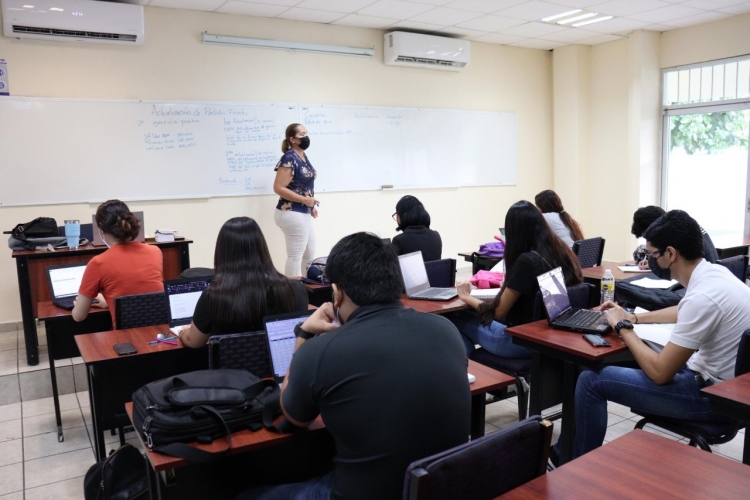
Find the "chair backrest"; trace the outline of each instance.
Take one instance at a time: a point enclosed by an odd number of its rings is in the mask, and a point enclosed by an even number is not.
[[[210,336],[208,345],[209,357],[209,369],[227,368],[246,369],[260,378],[273,377],[273,369],[270,356],[266,332],[262,331]]]
[[[182,278],[187,278],[189,279],[214,276],[215,272],[213,268],[196,267],[192,267],[182,271],[179,277]]]
[[[750,329],[748,329],[743,332],[738,348],[735,369],[735,376],[739,376],[750,372]]]
[[[545,473],[553,428],[552,424],[537,415],[467,443],[410,464],[406,472],[403,500],[451,500],[459,498],[482,499],[494,498]]]
[[[576,285],[571,286],[566,289],[571,305],[571,307],[588,309],[599,305],[599,301],[596,288],[595,286],[589,283],[581,283]],[[535,321],[547,318],[541,292],[537,292],[535,301],[533,318]]]
[[[580,267],[585,268],[597,266],[601,265],[605,243],[605,239],[600,237],[585,239],[574,242],[572,250],[578,256]]]
[[[736,255],[738,256],[729,257],[715,261],[716,263],[725,267],[733,274],[744,283],[747,279],[748,255]]]
[[[115,321],[117,329],[123,329],[165,324],[169,322],[169,318],[167,298],[165,292],[156,292],[151,293],[123,296],[115,298]]]
[[[429,282],[431,287],[451,287],[455,286],[456,266],[456,260],[451,258],[424,262]]]

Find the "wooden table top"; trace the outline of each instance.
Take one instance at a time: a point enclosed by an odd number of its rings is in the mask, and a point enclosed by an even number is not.
[[[512,336],[556,349],[587,359],[596,361],[607,356],[627,350],[625,343],[612,329],[602,335],[611,345],[611,347],[595,347],[588,343],[580,333],[561,330],[551,328],[547,320],[541,320],[535,322],[507,328],[505,332]]]
[[[251,451],[284,443],[302,435],[307,435],[323,431],[326,427],[319,415],[316,420],[305,430],[301,430],[292,434],[281,434],[264,428],[255,432],[244,430],[232,433],[232,449],[230,455]],[[514,378],[473,361],[469,360],[468,373],[475,375],[476,381],[470,385],[471,393],[474,396],[505,387],[516,383]],[[156,472],[177,468],[192,464],[186,460],[149,451],[147,447],[144,445],[149,460]],[[224,450],[227,445],[226,439],[219,439],[208,445],[194,443],[192,446],[208,451],[214,452]],[[132,423],[132,402],[128,402],[125,406],[128,415]],[[137,433],[138,437],[142,441],[141,433]],[[280,421],[281,417],[276,422]]]
[[[736,402],[742,405],[748,406],[748,419],[750,419],[750,373],[745,374],[702,389],[703,392],[713,396],[722,398]]]
[[[80,335],[75,335],[75,341],[81,354],[84,363],[88,364],[120,358],[136,356],[144,354],[180,349],[184,348],[178,340],[175,345],[165,343],[147,344],[155,339],[157,334],[162,333],[166,336],[171,335],[168,324],[161,325],[121,330],[116,330]],[[112,345],[129,342],[139,351],[134,355],[119,356],[114,350]]]
[[[750,470],[746,465],[641,430],[634,430],[595,450],[509,492],[498,498],[507,499],[572,499],[593,498],[642,499],[646,498],[675,499],[691,498],[730,499],[747,498],[750,487]]]
[[[405,308],[411,308],[423,313],[444,314],[451,312],[468,309],[470,307],[461,300],[457,298],[450,301],[436,301],[428,300],[410,299],[402,294],[401,301]]]
[[[71,316],[73,312],[61,308],[55,305],[50,301],[43,301],[38,303],[37,304],[37,316],[39,320],[46,320],[62,318]],[[89,310],[89,314],[96,314],[103,313],[110,314],[109,308],[103,309],[95,307],[91,307]]]
[[[90,243],[89,244],[81,246],[76,249],[70,249],[66,247],[58,248],[53,252],[47,251],[46,249],[40,250],[33,250],[13,251],[12,256],[13,258],[25,256],[52,256],[62,254],[84,254],[94,252],[102,252],[108,249],[106,246],[95,246]],[[166,246],[185,243],[189,244],[194,242],[191,240],[182,238],[173,242],[166,242],[158,243],[152,240],[148,240],[144,243],[159,246]]]
[[[616,282],[617,281],[648,273],[626,273],[619,270],[617,266],[628,265],[634,265],[633,259],[628,261],[616,262],[603,261],[602,265],[581,269],[584,278],[597,279],[601,279],[603,276],[606,269],[610,269]]]

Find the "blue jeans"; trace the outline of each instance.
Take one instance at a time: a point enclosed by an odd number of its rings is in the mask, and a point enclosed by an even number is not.
[[[333,472],[308,481],[303,482],[256,488],[247,490],[238,496],[236,500],[329,500],[332,487]]]
[[[512,343],[512,337],[505,333],[506,326],[499,322],[493,320],[489,326],[483,326],[479,321],[478,315],[472,311],[462,311],[462,312],[446,316],[452,321],[462,335],[467,350],[467,354],[474,350],[474,345],[479,344],[486,350],[491,353],[501,357],[512,358],[531,358],[530,351],[525,348]]]
[[[685,366],[676,374],[671,382],[660,386],[655,384],[642,370],[609,365],[598,371],[585,371],[580,375],[576,386],[575,401],[576,434],[573,456],[578,457],[602,445],[607,427],[607,401],[612,401],[636,410],[665,417],[699,421],[727,421],[724,417],[710,411],[708,399],[702,395],[696,382],[694,373]]]

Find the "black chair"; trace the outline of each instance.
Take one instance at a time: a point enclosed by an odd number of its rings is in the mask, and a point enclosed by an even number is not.
[[[469,358],[479,363],[511,376],[515,378],[516,392],[518,398],[519,420],[526,418],[528,410],[528,385],[526,381],[530,379],[531,365],[531,358],[510,358],[498,356],[487,351],[483,347],[470,352]],[[597,289],[591,284],[587,283],[581,283],[568,288],[567,291],[572,307],[589,308],[598,305]],[[546,318],[546,313],[542,299],[541,292],[538,292],[536,297],[533,320],[535,321]],[[490,403],[515,396],[511,393],[496,393],[491,394],[497,398]],[[559,418],[559,414],[549,418]]]
[[[189,279],[207,277],[211,277],[215,275],[215,272],[213,268],[195,267],[194,267],[183,270],[179,276],[181,278],[185,278]]]
[[[411,463],[407,469],[403,494],[403,500],[419,500],[492,499],[545,474],[553,429],[552,423],[535,416],[462,445]]]
[[[716,263],[725,267],[733,274],[744,283],[746,282],[748,273],[748,255],[738,255],[736,256],[730,257],[723,259],[717,260]]]
[[[631,408],[631,411],[643,417],[636,425],[635,429],[641,429],[648,424],[664,429],[689,439],[689,445],[711,452],[710,446],[730,442],[744,426],[741,422],[733,420],[722,422],[702,422],[662,417],[643,412],[637,411]],[[735,368],[735,377],[750,372],[750,329],[744,331],[739,343]]]
[[[585,239],[574,242],[572,250],[578,257],[580,266],[582,269],[601,265],[605,243],[605,239],[600,237]]]
[[[167,299],[165,292],[156,292],[151,293],[123,296],[115,298],[115,321],[117,329],[126,329],[165,324],[169,322],[169,317]]]
[[[433,287],[451,287],[455,286],[456,266],[456,260],[451,258],[432,261],[424,262],[430,286]]]
[[[471,253],[472,271],[472,275],[476,274],[480,270],[490,270],[502,260],[502,258],[485,257],[480,255],[476,252]]]
[[[208,343],[209,361],[209,369],[227,368],[247,370],[261,378],[274,377],[266,331],[260,331],[235,334],[215,335],[210,338]]]

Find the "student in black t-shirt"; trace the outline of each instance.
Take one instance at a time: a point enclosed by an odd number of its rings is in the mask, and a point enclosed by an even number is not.
[[[457,288],[460,299],[479,312],[479,316],[472,311],[451,315],[451,319],[464,337],[466,347],[469,352],[478,344],[488,351],[499,356],[515,358],[525,358],[531,356],[527,350],[511,343],[511,337],[504,333],[506,327],[532,322],[536,295],[539,290],[537,276],[561,266],[567,287],[582,282],[582,276],[577,259],[570,248],[552,231],[539,210],[528,201],[520,201],[509,208],[505,220],[506,239],[505,258],[506,273],[502,289],[491,304],[470,296],[471,285],[467,282],[459,284]]]
[[[222,227],[217,238],[214,259],[216,277],[209,287],[203,292],[196,305],[191,325],[180,333],[180,339],[185,346],[196,348],[205,345],[212,334],[240,333],[263,330],[263,318],[267,315],[308,310],[307,294],[301,283],[287,279],[274,268],[263,233],[255,221],[247,217],[237,217],[229,220]]]
[[[470,391],[467,379],[467,361],[459,333],[451,323],[442,317],[404,308],[400,300],[403,281],[395,252],[378,237],[365,233],[357,233],[339,240],[328,256],[326,272],[333,288],[333,303],[325,303],[309,318],[295,329],[298,336],[297,348],[282,388],[281,401],[285,417],[293,424],[304,427],[321,415],[336,444],[337,453],[333,472],[310,481],[247,491],[237,499],[320,498],[368,500],[401,498],[406,468],[411,462],[467,442],[470,418]]]
[[[398,255],[402,255],[418,251],[422,252],[423,260],[427,262],[441,259],[442,249],[442,241],[438,232],[430,229],[430,217],[423,205],[416,197],[408,195],[401,198],[396,206],[396,211],[393,215],[394,220],[398,223],[397,231],[403,231],[403,233],[394,237],[392,243]]]

